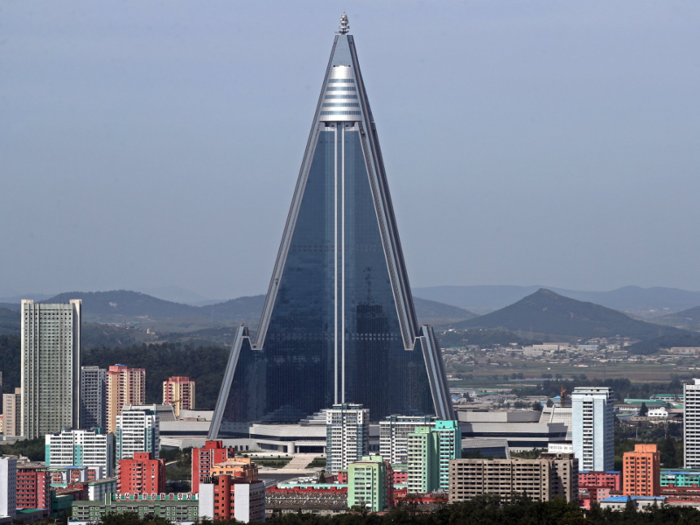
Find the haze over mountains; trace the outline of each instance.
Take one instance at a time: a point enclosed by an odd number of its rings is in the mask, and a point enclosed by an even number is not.
[[[506,331],[524,339],[561,340],[620,337],[651,342],[639,349],[641,353],[649,353],[668,346],[681,346],[689,341],[700,340],[700,334],[677,328],[684,325],[690,328],[700,325],[700,307],[655,319],[653,323],[635,319],[622,312],[596,304],[570,298],[546,289],[540,289],[504,307],[481,316],[459,307],[422,298],[414,297],[420,322],[432,324],[457,333],[475,329]],[[48,298],[45,302],[66,302],[77,297],[83,301],[83,339],[86,346],[122,346],[144,342],[173,341],[228,345],[232,339],[234,326],[246,322],[254,331],[264,304],[264,295],[245,297],[203,306],[196,306],[168,301],[137,292],[120,290],[105,292],[67,292]],[[19,302],[0,303],[0,334],[19,334]],[[474,287],[490,305],[520,294],[525,287]],[[627,295],[629,305],[650,303],[629,303],[635,297],[650,301],[649,297],[673,297],[673,293],[631,287],[616,291],[618,300]],[[443,296],[456,300],[458,290],[443,290]]]
[[[89,323],[133,325],[159,332],[186,332],[247,323],[253,327],[257,324],[263,307],[265,295],[242,297],[211,305],[196,306],[159,299],[143,293],[120,290],[104,292],[65,292],[45,300],[45,302],[67,302],[71,299],[81,299],[83,303],[83,321]],[[420,322],[434,324],[443,324],[472,318],[477,316],[461,308],[424,299],[416,298],[415,303]],[[19,312],[20,302],[0,303],[0,307]]]
[[[700,293],[673,288],[658,287],[644,288],[633,286],[627,286],[609,291],[579,291],[539,285],[527,286],[493,285],[481,286],[446,286],[415,288],[413,293],[418,296],[447,304],[461,307],[479,314],[484,314],[512,304],[542,288],[573,299],[590,302],[628,313],[634,316],[648,318],[661,316],[700,306]]]

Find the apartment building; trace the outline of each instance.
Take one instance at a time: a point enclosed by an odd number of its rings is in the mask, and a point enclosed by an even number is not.
[[[72,300],[66,304],[35,303],[31,300],[21,300],[21,372],[22,434],[30,440],[51,433],[60,431],[62,427],[79,428],[80,399],[81,300]]]
[[[365,409],[361,404],[336,404],[330,409],[326,411],[326,471],[330,474],[336,474],[341,470],[345,470],[350,463],[357,461],[367,454],[369,443],[369,409]]]
[[[387,464],[381,456],[365,456],[359,461],[351,463],[348,467],[348,507],[352,509],[357,507],[370,512],[380,512],[390,505],[389,492],[389,479],[387,471]]]
[[[418,427],[408,435],[407,454],[407,488],[409,494],[426,494],[434,491],[439,487],[438,436],[430,427]]]
[[[700,468],[700,379],[695,378],[691,384],[684,384],[684,416],[683,420],[684,442],[684,467],[687,469],[693,468],[694,469]]]
[[[159,456],[160,446],[159,417],[157,413],[156,405],[135,407],[125,406],[122,411],[116,418],[116,431],[115,435],[117,460],[133,458],[135,453],[144,452],[151,452],[156,460]]]
[[[580,470],[593,471],[611,471],[614,467],[614,394],[611,388],[605,387],[576,387],[572,394],[572,436],[574,454],[579,461]]]
[[[380,440],[380,455],[392,465],[399,464],[406,464],[408,460],[407,450],[408,440],[408,435],[413,432],[420,426],[434,427],[434,422],[432,416],[415,416],[393,415],[379,422]]]
[[[72,466],[80,467],[84,466],[95,469],[106,477],[111,477],[113,472],[114,436],[99,430],[63,430],[59,433],[45,435],[46,455],[46,465],[51,467]]]
[[[102,369],[96,366],[81,366],[80,395],[80,424],[82,429],[90,429],[95,428],[106,429],[107,392],[106,387],[106,369]]]
[[[165,459],[154,459],[152,452],[135,452],[132,458],[128,459],[121,459],[119,462],[118,489],[120,493],[139,494],[159,494],[164,493],[166,484]]]
[[[623,496],[661,496],[660,473],[660,454],[655,444],[636,444],[634,451],[627,452],[623,454]]]
[[[235,449],[232,447],[224,447],[221,440],[206,441],[204,447],[192,449],[192,473],[191,477],[192,483],[192,493],[199,493],[199,484],[211,476],[211,470],[214,466],[235,458]]]
[[[43,463],[34,462],[17,464],[17,485],[16,501],[17,509],[50,509],[51,497],[51,474]]]
[[[457,459],[450,461],[449,502],[469,500],[475,497],[487,494],[497,495],[508,501],[515,494],[526,494],[535,500],[548,501],[558,497],[564,498],[567,502],[578,501],[578,462],[573,454],[543,454],[539,459]]]
[[[0,518],[6,517],[15,518],[17,507],[16,499],[17,491],[17,460],[13,457],[0,457]]]
[[[3,394],[3,434],[7,437],[12,437],[21,436],[22,429],[21,424],[22,405],[21,400],[21,388],[17,387],[15,390],[14,394]]]
[[[122,411],[125,406],[142,405],[145,403],[145,369],[128,368],[127,366],[120,364],[110,366],[106,374],[107,398],[107,412],[106,416],[107,420],[107,432],[114,433],[116,430],[118,414]]]
[[[195,382],[186,377],[180,376],[174,376],[163,382],[163,405],[173,405],[175,417],[179,418],[181,409],[190,410],[195,409]]]
[[[234,519],[239,522],[247,523],[251,521],[265,521],[266,495],[265,483],[256,479],[249,481],[236,480],[230,475],[220,475],[209,479],[204,483],[200,483],[199,504],[199,520],[229,521]]]

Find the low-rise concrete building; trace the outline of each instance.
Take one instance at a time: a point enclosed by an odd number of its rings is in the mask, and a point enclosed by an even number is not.
[[[605,499],[599,502],[601,509],[610,509],[614,511],[624,511],[629,500],[634,504],[636,510],[644,510],[650,507],[663,505],[666,501],[665,497],[630,496],[614,496]]]
[[[566,417],[559,418],[559,413],[551,422],[538,411],[490,411],[462,410],[456,406],[459,425],[463,438],[494,439],[492,438],[506,439],[510,448],[516,450],[524,450],[536,448],[547,448],[549,443],[564,443],[571,440],[570,427],[565,423]]]
[[[97,523],[108,513],[117,513],[136,512],[141,519],[148,517],[161,518],[171,522],[179,524],[199,521],[199,504],[197,495],[189,494],[171,494],[107,494],[102,501],[74,501],[72,505],[72,519],[68,522],[75,525]]]

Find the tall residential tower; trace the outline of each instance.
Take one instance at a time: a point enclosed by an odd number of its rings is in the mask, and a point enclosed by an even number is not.
[[[326,471],[330,474],[336,474],[341,470],[347,469],[348,465],[353,462],[358,461],[368,452],[369,444],[369,410],[360,405],[352,404],[338,404],[326,412],[326,427],[327,431],[326,444]]]
[[[121,364],[110,366],[106,374],[107,400],[106,426],[108,432],[115,433],[117,425],[117,417],[121,412],[124,406],[133,405],[141,405],[145,403],[145,378],[146,374],[145,369],[139,368],[129,368],[125,365]]]
[[[81,406],[80,419],[80,424],[83,429],[90,429],[95,428],[106,429],[106,410],[107,406],[106,389],[106,370],[95,366],[83,366],[81,369],[81,382],[80,387],[81,391],[80,402]]]
[[[60,431],[64,427],[78,428],[80,409],[80,358],[81,336],[81,300],[72,300],[66,304],[56,304],[36,303],[32,300],[21,300],[21,369],[22,435],[29,439]]]
[[[210,438],[237,434],[237,423],[260,421],[272,423],[295,423],[334,404],[356,403],[368,408],[374,421],[379,421],[392,414],[435,415],[442,420],[454,418],[440,351],[432,327],[418,324],[377,132],[357,54],[347,17],[343,15],[331,52],[306,149],[255,339],[251,338],[246,327],[240,327],[235,337],[211,427]]]
[[[610,471],[614,469],[614,393],[609,387],[576,387],[571,397],[572,403],[573,447],[575,456],[579,462],[579,470],[586,471]]]
[[[700,379],[695,378],[691,384],[684,384],[684,419],[683,423],[684,435],[684,468],[700,468]]]

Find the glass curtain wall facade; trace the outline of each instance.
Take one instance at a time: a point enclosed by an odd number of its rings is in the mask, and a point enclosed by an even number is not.
[[[439,349],[430,328],[419,326],[415,314],[375,128],[355,52],[353,37],[341,32],[336,37],[291,208],[258,331],[254,340],[242,328],[236,338],[209,437],[237,434],[228,423],[245,422],[294,423],[335,403],[359,403],[370,409],[372,420],[380,420],[391,414],[424,415],[442,411],[451,416],[452,411]]]

